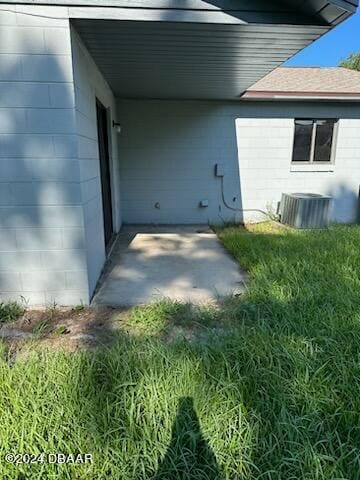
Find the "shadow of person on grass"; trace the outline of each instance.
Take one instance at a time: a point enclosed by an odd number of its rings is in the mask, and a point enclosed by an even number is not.
[[[194,408],[192,397],[181,397],[179,403],[177,414],[173,424],[171,438],[169,446],[157,472],[152,480],[219,480],[220,476],[219,468],[214,454],[201,432],[200,424]]]

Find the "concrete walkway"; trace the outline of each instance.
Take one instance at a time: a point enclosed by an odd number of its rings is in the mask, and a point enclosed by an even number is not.
[[[105,268],[92,304],[96,306],[126,306],[150,303],[163,298],[200,303],[205,303],[229,295],[244,292],[244,275],[233,258],[226,252],[214,233],[203,226],[142,227],[138,226],[126,226],[119,234]]]

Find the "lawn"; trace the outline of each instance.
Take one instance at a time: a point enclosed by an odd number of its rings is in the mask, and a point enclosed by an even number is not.
[[[102,348],[78,350],[74,352],[37,345],[30,348],[3,345],[0,366],[0,479],[40,479],[213,480],[217,479],[246,480],[360,480],[360,227],[336,226],[327,231],[295,231],[262,224],[248,230],[232,227],[219,230],[218,234],[225,246],[249,273],[248,291],[244,296],[229,299],[219,306],[198,307],[165,301],[155,305],[134,309],[122,320],[125,325],[113,334],[113,341]],[[82,465],[11,465],[4,461],[4,452],[93,453],[94,463]]]

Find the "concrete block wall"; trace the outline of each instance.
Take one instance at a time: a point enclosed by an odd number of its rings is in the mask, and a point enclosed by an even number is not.
[[[114,230],[119,231],[121,223],[119,193],[120,183],[117,177],[119,172],[116,168],[118,140],[116,132],[112,127],[112,120],[116,120],[116,101],[112,92],[77,33],[73,28],[71,34],[75,95],[76,122],[81,191],[84,214],[84,222],[89,288],[90,296],[93,293],[106,258],[105,252],[103,218],[98,140],[96,110],[96,97],[108,110],[108,119],[109,127],[108,131],[111,172],[113,209],[113,216]]]
[[[54,302],[61,304],[76,304],[89,301],[85,234],[79,166],[69,20],[66,8],[58,7],[0,5],[0,14],[0,296],[1,300],[25,298],[32,305],[43,305]]]
[[[240,118],[236,120],[239,155],[239,164],[242,196],[244,208],[261,209],[267,211],[276,212],[283,192],[306,192],[330,195],[334,198],[331,215],[332,220],[345,223],[355,222],[358,218],[360,177],[360,119],[352,118],[341,118],[342,111],[339,105],[338,110],[334,107],[331,113],[329,108],[326,116],[316,111],[311,110],[306,118],[326,118],[330,116],[340,119],[338,125],[335,141],[335,161],[333,165],[299,165],[291,164],[294,133],[294,118]],[[244,221],[255,221],[264,219],[264,215],[258,212],[244,212]]]
[[[65,305],[89,302],[105,259],[96,121],[96,97],[108,108],[109,121],[118,120],[123,128],[119,137],[109,128],[115,230],[119,229],[122,221],[130,223],[219,223],[223,221],[262,220],[256,212],[241,213],[232,209],[275,209],[283,191],[304,190],[334,194],[333,220],[354,221],[357,213],[360,172],[360,114],[357,104],[208,102],[178,101],[117,101],[75,31],[71,30],[66,7],[4,5],[0,7],[0,300],[25,298],[32,305],[54,302]],[[301,169],[291,166],[293,120],[297,118],[340,118],[335,165],[330,169]],[[221,164],[225,171],[223,193],[220,179],[214,175],[215,164]],[[209,203],[207,207],[200,207],[201,200]]]
[[[225,103],[209,102],[128,100],[118,102],[118,114],[123,128],[119,140],[119,162],[121,185],[122,215],[124,223],[156,223],[163,224],[220,223],[224,220],[239,221],[242,214],[227,209],[221,198],[221,179],[214,176],[215,163],[221,163],[226,166],[227,174],[224,179],[226,201],[232,206],[241,208],[240,186],[234,116],[229,115]],[[208,200],[209,207],[200,207],[201,200]]]
[[[333,208],[333,218],[345,222],[353,222],[355,219],[360,222],[360,123],[360,119],[341,119],[340,124],[337,141],[335,174],[326,190],[336,198]]]
[[[119,139],[119,163],[121,184],[123,221],[127,223],[217,223],[224,221],[258,221],[266,218],[258,210],[275,212],[283,192],[303,191],[330,194],[335,198],[332,219],[341,222],[352,222],[357,220],[358,199],[360,176],[360,108],[352,104],[288,102],[222,102],[152,101],[131,100],[118,102],[118,114],[124,129]],[[339,118],[335,165],[330,168],[316,166],[301,168],[291,165],[294,125],[294,118]],[[224,186],[225,206],[221,192],[221,180],[214,175],[214,167],[217,162],[225,167]],[[198,207],[202,199],[209,200],[209,206],[205,208]],[[245,209],[244,213],[232,211],[226,206]]]

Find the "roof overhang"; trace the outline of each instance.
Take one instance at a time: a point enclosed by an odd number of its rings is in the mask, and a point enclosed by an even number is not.
[[[281,15],[291,13],[295,16],[307,16],[314,19],[320,20],[329,25],[334,25],[350,14],[355,12],[359,4],[359,0],[219,0],[81,0],[0,0],[0,4],[55,5],[67,6],[72,9],[71,16],[81,17],[85,14],[89,18],[95,18],[109,19],[123,15],[122,10],[127,10],[127,19],[142,20],[157,20],[151,15],[156,12],[166,13],[166,21],[193,21],[217,22],[222,21],[231,23],[242,17],[247,12],[276,12]],[[260,4],[260,9],[256,7]]]
[[[284,0],[287,4],[291,5],[295,8],[301,8],[303,12],[311,16],[316,16],[320,18],[325,22],[332,26],[336,25],[345,19],[351,14],[355,13],[359,4],[359,0],[306,0],[302,2],[298,0]]]
[[[72,24],[116,95],[123,98],[212,99],[238,100],[246,89],[355,11],[357,0],[188,0],[104,0],[87,0],[37,1],[7,0],[7,3],[27,4],[67,5]]]
[[[360,94],[350,93],[319,92],[277,92],[265,91],[267,92],[251,90],[242,95],[241,100],[246,101],[312,101],[343,102],[360,102]]]
[[[238,99],[247,88],[329,29],[323,26],[299,25],[255,24],[233,25],[160,22],[143,22],[77,19],[72,23],[101,71],[116,95],[125,98],[208,99]]]
[[[241,101],[264,102],[328,102],[345,102],[349,103],[360,102],[360,96],[340,96],[342,95],[334,96],[326,96],[322,95],[314,96],[307,95],[297,96],[287,96],[283,95],[285,96],[280,96],[251,98],[241,97]]]

